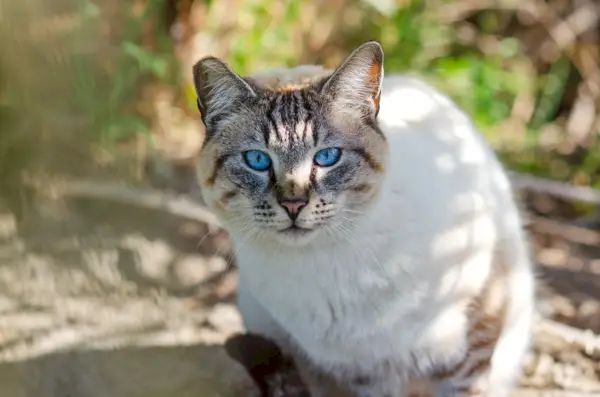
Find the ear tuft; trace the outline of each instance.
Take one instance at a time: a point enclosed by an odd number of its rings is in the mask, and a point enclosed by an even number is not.
[[[369,41],[354,50],[323,86],[322,93],[331,97],[335,111],[352,113],[359,112],[365,117],[375,118],[379,111],[379,105],[383,75],[383,63],[384,55],[382,46],[376,41]]]
[[[256,96],[256,94],[251,86],[239,76],[233,72],[225,62],[217,58],[209,56],[198,61],[193,68],[193,79],[197,97],[198,108],[201,114],[202,119],[208,130],[214,128],[216,121],[227,115],[234,112],[238,103],[247,98]]]

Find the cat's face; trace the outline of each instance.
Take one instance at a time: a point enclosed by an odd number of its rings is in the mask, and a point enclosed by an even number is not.
[[[195,67],[195,79],[200,109],[208,133],[198,166],[199,182],[207,205],[218,215],[227,229],[239,239],[258,240],[266,238],[287,245],[305,245],[317,238],[351,239],[356,219],[364,216],[378,195],[386,159],[387,148],[385,139],[376,123],[382,68],[381,46],[371,42],[358,48],[332,76],[300,89],[275,91],[262,87],[254,81],[238,77],[222,62],[213,58],[202,59]]]

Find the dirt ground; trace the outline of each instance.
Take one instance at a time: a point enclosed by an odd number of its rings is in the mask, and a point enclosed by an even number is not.
[[[155,210],[115,202],[80,198],[40,199],[19,225],[8,209],[0,209],[0,370],[1,395],[8,397],[123,397],[258,396],[256,387],[243,367],[229,357],[222,345],[228,337],[243,330],[234,302],[236,279],[231,247],[225,232],[197,221]],[[533,352],[526,360],[526,375],[517,396],[600,396],[600,292],[600,265],[598,247],[572,244],[564,235],[564,227],[557,233],[544,233],[551,227],[535,219],[530,228],[540,276],[540,311],[543,316],[538,325]],[[277,377],[270,377],[270,396],[303,396],[289,369],[282,369]]]

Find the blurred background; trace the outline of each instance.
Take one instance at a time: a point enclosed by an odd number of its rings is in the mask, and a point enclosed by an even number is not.
[[[218,343],[241,327],[234,304],[235,262],[227,237],[203,208],[194,179],[194,161],[204,139],[191,82],[191,66],[205,54],[223,58],[242,76],[273,67],[318,63],[334,68],[359,44],[375,38],[385,46],[385,74],[417,74],[450,95],[474,120],[514,175],[515,187],[523,206],[540,276],[540,309],[544,319],[536,337],[535,353],[529,359],[523,390],[553,389],[600,396],[600,91],[600,4],[595,0],[301,0],[0,0],[0,259],[0,362],[27,362],[49,354],[123,346],[173,346]],[[62,370],[50,359],[37,374],[49,379],[30,395],[50,395],[56,373],[75,375],[85,364]],[[61,388],[80,387],[78,396],[97,395],[64,379]]]

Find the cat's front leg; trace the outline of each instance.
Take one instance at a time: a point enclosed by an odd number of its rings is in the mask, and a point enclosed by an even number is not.
[[[309,390],[312,397],[405,397],[404,383],[399,376],[388,368],[390,366],[375,366],[368,371],[351,368],[340,367],[326,370],[320,368],[312,363],[304,357],[299,357],[296,361],[301,375]]]
[[[492,377],[493,364],[492,359],[497,347],[499,332],[492,327],[488,327],[476,335],[473,331],[469,336],[469,346],[467,354],[452,368],[447,369],[444,373],[432,377],[438,386],[435,397],[508,397],[511,384],[506,384],[502,377]]]
[[[491,362],[491,352],[487,358],[485,352],[478,351],[479,354],[474,354],[468,355],[459,367],[461,369],[451,377],[445,379],[438,383],[439,386],[434,397],[507,397],[509,392],[500,384],[490,384]]]
[[[349,385],[352,397],[406,397],[406,392],[402,383],[398,382],[398,380],[394,378],[375,378],[365,377],[363,378],[356,378],[350,382],[354,382]]]
[[[301,378],[309,392],[310,397],[352,397],[344,387],[340,384],[331,371],[328,371],[316,365],[301,352],[297,351],[294,355],[294,361]]]

